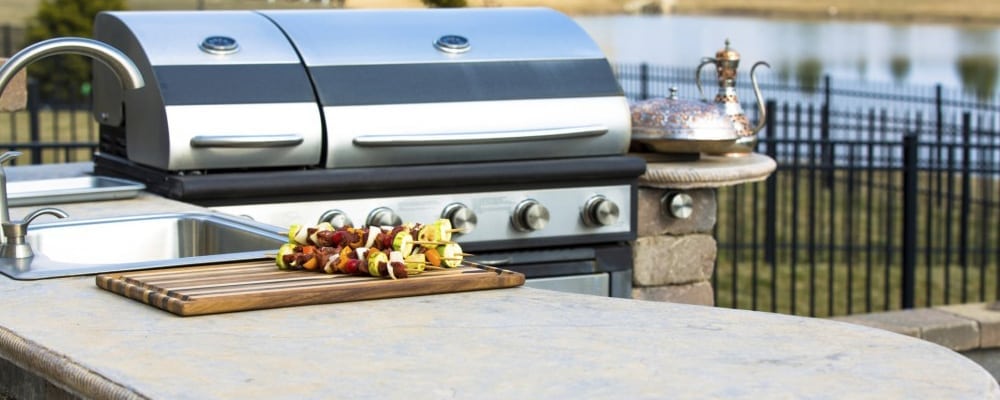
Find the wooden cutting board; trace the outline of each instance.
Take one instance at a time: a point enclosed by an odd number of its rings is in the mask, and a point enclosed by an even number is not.
[[[101,288],[182,316],[200,315],[249,310],[433,294],[520,286],[525,282],[524,274],[486,266],[465,266],[453,269],[430,271],[399,280],[337,274],[331,275],[315,272],[278,270],[272,260],[265,260],[217,264],[180,268],[111,273],[96,276],[96,283]]]

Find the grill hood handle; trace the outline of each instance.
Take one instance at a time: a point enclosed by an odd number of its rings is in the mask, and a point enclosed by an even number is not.
[[[418,146],[421,145],[467,145],[491,143],[516,142],[538,140],[548,140],[597,136],[606,134],[610,128],[600,125],[590,125],[586,126],[531,130],[486,132],[427,134],[389,135],[368,135],[358,136],[353,139],[353,144],[364,147]]]
[[[304,138],[300,135],[296,134],[273,134],[271,135],[203,135],[195,136],[190,139],[190,143],[191,147],[200,148],[212,147],[227,148],[258,148],[281,147],[289,147],[296,146],[304,142]]]

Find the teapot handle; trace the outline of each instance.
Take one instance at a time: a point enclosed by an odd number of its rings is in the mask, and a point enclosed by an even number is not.
[[[759,109],[759,120],[757,125],[753,129],[752,133],[755,135],[763,128],[766,123],[767,118],[766,115],[766,109],[763,97],[759,88],[755,73],[756,68],[762,65],[770,68],[770,65],[764,61],[759,61],[752,66],[750,73],[751,82],[758,105]]]
[[[703,100],[708,101],[707,97],[704,94],[701,83],[700,78],[700,74],[703,67],[708,64],[712,64],[717,65],[715,58],[704,57],[696,70],[695,79],[696,85],[700,96]]]

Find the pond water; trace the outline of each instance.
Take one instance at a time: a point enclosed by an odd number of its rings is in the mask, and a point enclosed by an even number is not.
[[[711,56],[730,38],[732,47],[742,54],[741,68],[747,68],[758,60],[768,61],[779,78],[789,80],[826,74],[836,79],[870,82],[929,85],[940,83],[946,87],[993,93],[997,85],[999,48],[998,27],[939,24],[896,24],[876,22],[814,21],[798,21],[740,17],[659,15],[655,16],[619,16],[575,17],[576,21],[591,35],[612,62],[628,63],[641,62],[674,66],[691,66],[693,71],[702,57]]]

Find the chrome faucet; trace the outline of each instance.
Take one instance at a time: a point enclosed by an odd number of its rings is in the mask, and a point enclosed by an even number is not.
[[[118,78],[124,89],[137,89],[143,87],[145,83],[141,73],[132,61],[124,53],[105,43],[91,39],[75,37],[64,37],[45,40],[31,45],[23,49],[12,56],[0,67],[0,94],[4,90],[16,73],[23,68],[37,60],[51,55],[66,54],[75,54],[90,57],[109,67]]]
[[[137,89],[143,87],[145,83],[141,73],[134,63],[124,53],[105,43],[91,39],[75,37],[64,37],[51,39],[35,43],[23,49],[12,56],[0,67],[0,95],[18,71],[37,60],[51,55],[74,54],[90,57],[109,67],[117,77],[124,89]],[[0,223],[5,241],[0,248],[0,257],[20,259],[33,257],[33,253],[25,238],[28,226],[34,219],[42,215],[52,215],[62,218],[69,217],[67,213],[56,208],[43,208],[32,212],[21,221],[14,222],[10,221],[6,175],[2,167],[2,163],[20,155],[20,152],[10,151],[0,155]]]

